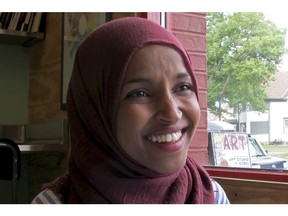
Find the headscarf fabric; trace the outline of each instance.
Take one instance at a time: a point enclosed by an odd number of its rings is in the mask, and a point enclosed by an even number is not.
[[[209,176],[202,166],[188,156],[185,166],[176,173],[169,175],[162,175],[143,166],[129,156],[120,146],[116,138],[116,118],[120,92],[130,60],[137,51],[147,45],[154,44],[172,47],[181,55],[196,87],[195,91],[198,97],[195,75],[192,70],[191,62],[185,50],[176,37],[158,24],[143,18],[128,17],[111,21],[95,29],[83,42],[78,49],[75,57],[74,66],[67,93],[67,109],[71,138],[71,150],[68,173],[46,187],[63,194],[66,203],[98,203],[131,204],[136,203],[140,204],[189,203],[213,203],[214,199],[212,187]]]

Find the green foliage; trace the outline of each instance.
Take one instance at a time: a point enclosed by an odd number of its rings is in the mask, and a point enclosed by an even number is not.
[[[207,66],[208,74],[208,106],[210,111],[219,116],[219,107],[216,105],[219,100],[223,103],[227,103],[229,107],[238,110],[239,106],[246,107],[248,106],[257,111],[263,111],[267,108],[264,99],[266,98],[265,89],[269,80],[271,80],[285,52],[285,41],[286,29],[278,29],[274,23],[266,19],[263,13],[250,12],[222,13],[207,13],[207,50],[208,62]],[[226,112],[226,110],[221,110],[221,113]]]

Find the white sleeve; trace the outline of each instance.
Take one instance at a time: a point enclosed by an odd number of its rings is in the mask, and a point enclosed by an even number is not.
[[[31,204],[63,204],[63,200],[61,199],[61,195],[59,194],[57,194],[52,191],[48,189],[45,190],[41,192],[32,200]]]
[[[224,190],[216,181],[211,179],[211,182],[213,186],[214,196],[214,204],[230,204],[230,202]]]

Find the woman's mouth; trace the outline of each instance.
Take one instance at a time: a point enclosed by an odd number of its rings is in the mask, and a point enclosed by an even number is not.
[[[147,137],[150,142],[154,143],[155,146],[163,151],[172,153],[173,152],[178,152],[185,144],[183,139],[182,139],[184,134],[186,130],[178,130],[180,131],[164,134],[151,135]]]

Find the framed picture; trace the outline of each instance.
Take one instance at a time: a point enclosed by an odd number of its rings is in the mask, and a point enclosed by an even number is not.
[[[91,31],[95,29],[96,27],[101,25],[110,20],[110,16],[109,13],[84,13],[63,13],[63,30],[62,53],[62,82],[61,105],[61,109],[66,111],[66,99],[68,86],[71,75],[73,69],[74,59],[76,52],[79,46]]]

